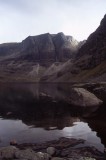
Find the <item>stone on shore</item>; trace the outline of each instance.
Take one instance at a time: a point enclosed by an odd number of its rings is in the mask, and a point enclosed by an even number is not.
[[[13,145],[14,146],[18,144],[16,140],[15,139],[10,141],[10,145]]]
[[[36,160],[38,159],[35,152],[34,151],[30,149],[25,149],[27,150],[20,150],[16,151],[15,156],[15,158],[20,159],[26,159],[33,160],[31,159]]]
[[[29,145],[25,144],[21,145],[22,146],[17,145],[17,149],[15,146],[4,147],[0,148],[0,160],[21,160],[97,160],[105,160],[105,153],[102,152],[98,150],[94,147],[93,146],[75,147],[79,144],[85,143],[84,142],[83,140],[79,140],[66,138],[60,138],[59,140],[55,141],[46,142],[41,144]],[[50,150],[50,153],[54,151],[56,152],[51,156],[51,155],[47,153],[46,154],[47,150],[49,150],[48,153]],[[54,147],[51,147],[52,146]]]
[[[19,159],[23,159],[34,160],[49,160],[50,159],[50,155],[49,155],[46,153],[39,152],[35,153],[32,149],[27,149],[25,150],[20,150],[15,153],[15,158]]]
[[[48,147],[47,149],[47,153],[52,156],[55,154],[56,150],[54,147]]]
[[[4,147],[0,148],[0,158],[3,159],[3,158],[7,159],[14,158],[16,150],[17,151],[19,150],[14,146],[7,146],[9,147]]]
[[[86,157],[83,157],[79,158],[70,158],[67,160],[97,160],[94,158]]]
[[[49,160],[51,158],[49,154],[40,152],[39,152],[37,153],[36,154],[36,155],[38,159],[39,160]],[[36,160],[36,159],[35,158],[35,160]]]
[[[65,160],[65,158],[55,157],[54,157],[50,160]]]

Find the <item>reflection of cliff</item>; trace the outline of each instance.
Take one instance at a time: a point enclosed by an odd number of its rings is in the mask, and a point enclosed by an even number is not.
[[[77,121],[77,119],[71,117],[87,116],[91,114],[93,108],[81,108],[72,106],[65,101],[70,94],[70,90],[69,85],[63,84],[59,85],[55,84],[17,84],[9,85],[11,84],[7,85],[4,85],[0,86],[0,115],[4,118],[15,119],[19,119],[23,121],[26,124],[30,126],[33,125],[37,127],[42,127],[46,129],[50,129],[50,127],[54,127],[60,129],[64,128],[66,126],[71,126],[73,123],[73,121]]]
[[[62,129],[67,126],[71,126],[74,124],[72,123],[79,120],[76,118],[71,117],[72,113],[73,115],[75,111],[70,110],[70,108],[67,104],[60,101],[59,102],[53,101],[51,100],[53,99],[42,99],[42,101],[40,101],[33,96],[34,95],[29,92],[25,92],[25,93],[17,91],[18,92],[13,92],[14,90],[10,91],[12,92],[7,92],[3,95],[2,93],[2,98],[0,95],[0,115],[5,119],[20,119],[26,124],[29,126],[37,127],[41,127],[47,129],[47,130],[52,129]]]
[[[35,99],[39,99],[39,95],[40,93],[44,93],[51,96],[54,100],[54,98],[60,100],[61,100],[67,97],[68,94],[69,96],[69,85],[67,84],[60,84],[62,85],[57,84],[53,84],[51,85],[50,83],[44,84],[37,84],[39,83],[31,84],[19,84],[21,83],[17,84],[10,85],[10,84],[5,85],[1,85],[0,88],[0,96],[4,96],[4,94],[7,95],[8,98],[10,98],[10,96],[14,98],[16,95],[18,99],[22,97],[22,99],[24,98],[28,98],[29,100],[30,96],[34,98]],[[64,91],[63,88],[67,88],[67,91]],[[29,97],[26,97],[27,96]]]
[[[62,117],[58,118],[60,117],[56,118],[44,118],[43,120],[43,118],[39,120],[33,120],[29,122],[27,122],[27,125],[33,127],[31,128],[36,127],[39,128],[37,127],[44,128],[46,130],[57,130],[55,129],[61,130],[65,127],[69,127],[73,126],[73,123],[79,121],[80,121],[80,119],[76,117],[72,117],[68,116],[70,117]]]

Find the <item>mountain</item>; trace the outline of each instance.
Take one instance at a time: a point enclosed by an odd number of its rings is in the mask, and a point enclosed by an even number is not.
[[[66,36],[61,32],[57,34],[50,34],[48,33],[36,36],[30,36],[26,38],[26,39],[19,43],[6,43],[0,45],[0,81],[4,82],[37,82],[41,81],[46,82],[90,82],[88,81],[97,82],[106,81],[106,15],[105,15],[96,31],[91,34],[85,42],[85,40],[80,42],[76,40],[71,36]]]
[[[48,68],[52,65],[56,63],[56,65],[58,64],[62,64],[68,60],[75,57],[80,46],[80,43],[71,36],[66,36],[61,32],[57,34],[50,34],[48,33],[36,36],[30,36],[26,38],[26,39],[19,43],[10,43],[0,44],[0,81],[35,81],[39,81],[39,79]]]
[[[52,69],[53,70],[51,67],[51,71],[49,68],[49,75],[48,75],[48,71],[46,71],[47,74],[44,74],[44,75],[41,80],[43,81],[62,82],[73,82],[92,81],[106,81],[106,15],[105,15],[101,22],[99,27],[97,28],[95,32],[93,32],[79,49],[79,50],[76,55],[76,56],[73,61],[71,60],[67,62],[66,62],[60,67],[52,73]]]

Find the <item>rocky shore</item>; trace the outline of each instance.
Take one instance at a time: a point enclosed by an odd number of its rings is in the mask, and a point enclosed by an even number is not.
[[[30,143],[22,144],[12,145],[5,147],[1,147],[0,150],[0,160],[5,159],[18,160],[67,160],[104,160],[106,159],[105,155],[106,154],[99,151],[94,147],[89,146],[81,147],[81,144],[84,144],[84,140],[78,139],[60,138],[61,139],[47,142],[40,144],[28,144]]]

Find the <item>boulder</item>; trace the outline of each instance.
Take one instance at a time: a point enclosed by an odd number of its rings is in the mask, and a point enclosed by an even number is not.
[[[33,160],[31,159],[35,160],[34,159],[38,160],[38,159],[35,152],[34,151],[30,149],[25,149],[27,150],[19,150],[15,152],[15,158],[20,159],[26,159]]]
[[[101,86],[103,87],[98,87],[93,90],[94,94],[102,100],[103,100],[103,101],[106,105],[106,87],[105,87]]]
[[[9,147],[4,147],[0,148],[0,158],[3,159],[5,158],[6,159],[14,158],[16,150],[17,151],[19,150],[14,146],[7,146]]]
[[[25,150],[20,150],[15,153],[15,158],[19,159],[23,159],[34,160],[49,160],[50,159],[50,155],[49,155],[46,153],[39,152],[35,153],[32,149],[27,149]]]
[[[18,144],[16,140],[15,139],[10,141],[10,145],[16,146]]]
[[[83,157],[78,160],[97,160],[95,158],[87,157]]]
[[[72,87],[70,96],[69,100],[70,104],[75,105],[73,106],[88,107],[96,106],[97,108],[99,106],[104,102],[98,98],[92,93],[83,88],[73,88]]]
[[[50,155],[46,153],[39,152],[37,153],[36,154],[36,155],[38,159],[39,160],[49,160],[50,159]],[[36,159],[35,158],[35,160],[36,160]]]
[[[54,157],[50,160],[65,160],[65,158],[55,157]]]
[[[48,147],[47,149],[47,153],[52,156],[53,155],[55,154],[56,150],[54,147]]]
[[[67,159],[69,160],[97,160],[95,158],[87,157],[82,157],[80,158],[74,158],[76,159],[72,158]]]

